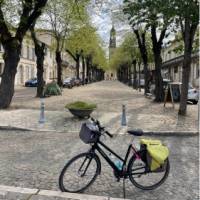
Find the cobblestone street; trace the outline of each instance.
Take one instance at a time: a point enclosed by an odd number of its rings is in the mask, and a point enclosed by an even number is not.
[[[78,153],[86,151],[89,147],[80,141],[77,133],[36,132],[6,131],[1,131],[0,138],[0,185],[6,185],[31,188],[58,190],[58,176],[65,163],[72,157]],[[186,137],[182,136],[176,137],[169,137],[165,136],[161,137],[156,136],[155,139],[161,139],[170,149],[170,159],[171,169],[169,177],[163,185],[154,191],[143,191],[134,187],[129,180],[126,181],[127,187],[127,198],[131,199],[144,200],[196,200],[198,199],[198,176],[198,136]],[[122,182],[116,182],[111,169],[105,163],[101,158],[102,164],[102,172],[95,182],[85,193],[88,194],[108,196],[115,197],[123,197]],[[121,155],[124,156],[127,146],[129,143],[131,136],[127,135],[118,135],[113,139],[107,138],[105,142],[112,148]]]
[[[142,92],[137,91],[117,81],[103,81],[96,83],[90,84],[86,86],[77,87],[72,89],[64,89],[62,96],[56,96],[45,99],[45,108],[46,122],[44,126],[40,126],[38,123],[40,111],[40,100],[34,97],[35,95],[35,88],[23,88],[17,89],[11,108],[5,111],[0,111],[0,126],[9,126],[34,130],[61,131],[59,132],[68,131],[72,131],[76,132],[79,130],[81,122],[72,116],[64,107],[67,103],[78,100],[97,103],[97,109],[92,115],[100,120],[115,133],[119,132],[120,128],[122,108],[122,104],[126,105],[128,128],[141,128],[145,131],[153,131],[157,132],[161,131],[190,132],[197,132],[198,115],[197,117],[198,105],[188,105],[188,112],[186,117],[182,117],[178,116],[178,104],[175,105],[175,109],[173,109],[171,103],[167,103],[166,109],[163,107],[163,103],[154,103],[153,100],[145,98]],[[25,94],[23,99],[23,90],[27,90],[27,97]],[[31,90],[32,92],[32,98],[31,95]]]

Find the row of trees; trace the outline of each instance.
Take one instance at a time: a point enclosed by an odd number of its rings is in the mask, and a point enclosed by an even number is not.
[[[188,87],[189,77],[191,65],[191,57],[193,44],[195,33],[197,29],[199,21],[199,4],[197,0],[186,1],[182,0],[168,0],[164,1],[160,0],[150,0],[138,1],[124,0],[124,14],[127,15],[130,24],[137,39],[139,49],[144,67],[145,77],[145,90],[147,93],[148,73],[148,65],[149,61],[146,40],[146,36],[148,32],[151,35],[152,49],[155,66],[155,81],[156,85],[155,94],[155,101],[159,102],[163,100],[164,93],[163,92],[163,80],[161,74],[162,61],[161,52],[163,45],[164,38],[168,38],[168,36],[176,30],[180,30],[182,34],[182,38],[184,42],[184,54],[183,71],[182,78],[181,95],[181,99],[179,111],[179,114],[184,115],[186,114],[187,98]]]
[[[133,87],[136,89],[138,85],[137,82],[137,74],[139,70],[136,69],[137,65],[140,68],[142,61],[142,57],[137,43],[134,42],[138,40],[137,39],[136,36],[130,32],[125,35],[125,37],[123,43],[117,48],[114,54],[111,59],[110,63],[110,67],[113,68],[117,69],[118,73],[118,79],[124,83],[133,84]],[[148,33],[146,39],[145,37],[146,43],[145,41],[146,46],[145,47],[146,51],[145,55],[147,56],[147,60],[152,63],[152,56],[151,45],[150,36]],[[148,81],[149,76],[148,75],[146,80],[145,83],[145,93],[149,92],[149,79]],[[145,66],[143,70],[146,75],[145,71]]]
[[[87,7],[89,0],[80,1],[74,0],[13,0],[0,0],[0,41],[4,49],[4,69],[0,86],[0,109],[9,107],[14,93],[15,76],[17,72],[17,67],[20,60],[21,49],[23,40],[29,30],[30,31],[35,47],[35,52],[37,59],[37,76],[39,84],[37,91],[37,95],[39,98],[42,94],[44,85],[43,74],[44,69],[43,64],[45,56],[46,45],[38,40],[36,30],[39,28],[44,29],[48,29],[54,40],[53,48],[57,64],[57,81],[60,86],[62,85],[62,52],[67,51],[76,62],[77,78],[79,78],[79,72],[80,58],[82,58],[83,71],[86,65],[86,73],[89,79],[100,77],[103,78],[103,70],[98,67],[102,66],[106,67],[106,59],[98,37],[94,28],[89,25],[89,19],[87,11]],[[83,80],[85,73],[83,73]]]

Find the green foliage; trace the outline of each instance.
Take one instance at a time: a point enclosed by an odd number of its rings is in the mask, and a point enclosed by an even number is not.
[[[176,13],[177,21],[178,23],[183,20],[187,19],[191,25],[191,23],[199,23],[199,1],[197,0],[191,0],[187,1],[183,0],[172,0],[174,7],[174,12]]]
[[[56,82],[52,82],[48,84],[47,84],[44,90],[44,96],[57,96],[62,94],[61,90],[57,83]]]
[[[81,53],[84,57],[91,56],[92,58],[93,64],[105,69],[107,66],[107,62],[104,50],[102,48],[101,41],[99,36],[96,32],[96,29],[91,26],[88,24],[87,24],[83,26],[71,33],[70,37],[66,40],[66,45],[65,43],[66,48],[70,50],[74,56],[78,51],[78,53],[82,52]]]
[[[122,65],[131,65],[133,61],[136,61],[137,63],[142,62],[141,56],[137,43],[137,39],[136,39],[134,34],[132,33],[127,33],[123,42],[116,50],[111,58],[110,63],[110,67],[115,69],[120,67]],[[152,61],[153,57],[152,59],[151,43],[149,35],[147,41],[147,46],[149,58],[150,61]]]
[[[70,103],[65,106],[65,108],[71,109],[86,110],[92,110],[96,108],[97,107],[96,104],[92,104],[80,101],[75,101],[77,102]]]
[[[159,29],[162,29],[167,27],[173,21],[174,11],[173,4],[171,0],[164,0],[166,1],[160,0],[150,0],[136,1],[124,0],[124,13],[127,14],[129,21],[133,28],[137,28],[138,30],[138,26],[142,25],[144,29],[145,27],[148,28],[152,26],[159,27]]]
[[[47,20],[48,25],[50,25],[53,36],[55,39],[55,48],[61,52],[64,47],[65,41],[68,36],[69,36],[70,32],[74,31],[84,23],[86,23],[88,20],[87,10],[86,7],[89,1],[87,0],[80,1],[70,0],[49,0],[44,18]]]

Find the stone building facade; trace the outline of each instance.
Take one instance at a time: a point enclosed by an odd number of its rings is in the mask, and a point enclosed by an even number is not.
[[[177,42],[172,42],[168,47],[164,48],[163,47],[162,55],[163,63],[162,70],[162,74],[163,78],[169,79],[175,82],[182,82],[182,69],[183,61],[184,57],[182,52],[178,51],[173,51],[181,44]],[[199,50],[196,50],[192,55],[192,61],[191,65],[190,78],[189,80],[192,85],[196,87],[199,87],[199,75],[200,71],[199,66]]]
[[[17,73],[15,79],[15,85],[24,85],[25,81],[30,79],[36,77],[37,70],[36,67],[36,59],[34,45],[29,33],[28,33],[24,39],[23,41],[20,61],[17,68]],[[37,31],[37,36],[40,41],[46,44],[46,54],[44,62],[44,78],[47,83],[53,80],[57,80],[57,70],[55,58],[55,54],[52,47],[53,47],[53,38],[50,33],[51,32],[45,31],[39,31],[38,33]],[[65,52],[62,53],[63,65],[63,79],[66,77],[74,77],[75,75],[75,64],[74,62],[69,55]],[[2,45],[0,45],[0,76],[3,72],[4,66],[4,62],[2,57],[4,51]]]

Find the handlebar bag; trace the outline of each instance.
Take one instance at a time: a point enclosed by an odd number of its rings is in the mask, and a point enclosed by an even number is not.
[[[87,125],[86,123],[83,123],[81,127],[81,129],[79,133],[79,136],[82,141],[87,144],[92,143],[98,142],[97,141],[100,136],[100,132],[98,131],[91,130]]]

